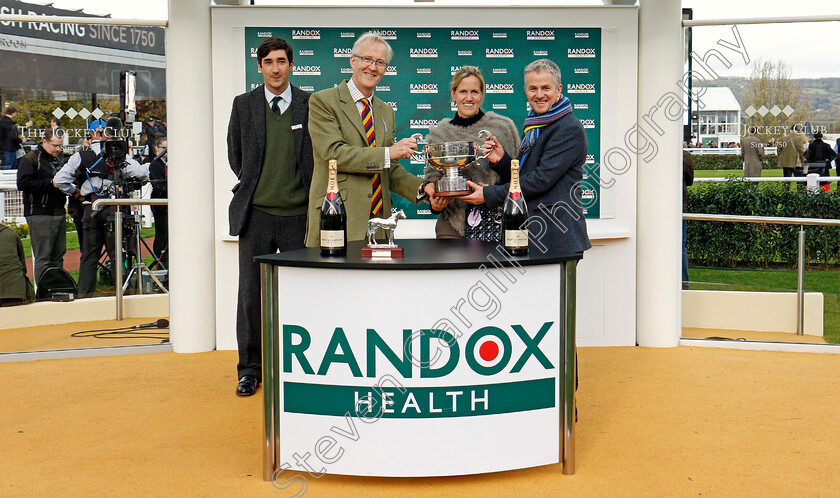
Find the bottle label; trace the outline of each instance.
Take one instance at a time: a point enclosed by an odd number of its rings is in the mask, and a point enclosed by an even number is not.
[[[320,230],[320,246],[326,248],[341,248],[345,246],[344,237],[344,230]]]
[[[528,229],[525,230],[506,230],[504,238],[504,246],[508,248],[513,248],[528,247]]]

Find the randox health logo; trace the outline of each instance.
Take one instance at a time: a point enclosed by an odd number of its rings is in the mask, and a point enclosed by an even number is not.
[[[410,119],[410,129],[428,129],[438,124],[438,120],[434,119]]]
[[[485,58],[514,58],[514,48],[485,48]]]
[[[476,30],[450,30],[450,36],[451,40],[479,40],[479,32]]]
[[[410,48],[410,58],[438,58],[438,48]]]
[[[580,83],[578,84],[567,84],[567,88],[566,93],[571,94],[579,94],[596,93],[596,85],[593,83]]]
[[[376,33],[384,39],[387,40],[396,40],[397,38],[397,34],[396,30],[374,30],[375,34]]]
[[[410,86],[410,93],[437,94],[438,92],[438,83],[411,83]]]
[[[555,32],[552,30],[528,30],[526,33],[526,40],[555,40]]]
[[[292,30],[292,39],[296,39],[319,40],[320,38],[320,30]]]
[[[326,330],[310,331],[299,325],[284,324],[282,328],[283,353],[281,359],[283,372],[297,375],[295,382],[284,382],[282,388],[285,412],[340,416],[349,412],[361,415],[375,413],[386,418],[431,418],[488,415],[556,407],[555,368],[540,344],[551,329],[557,330],[553,321],[545,322],[536,330],[527,330],[521,323],[503,327],[487,326],[479,328],[462,342],[444,330],[402,331],[401,341],[386,341],[375,329],[367,328],[364,335],[352,334],[354,347],[342,327],[337,327],[331,332],[329,343],[323,352],[311,351],[312,334],[323,334]],[[357,378],[373,379],[382,374],[383,365],[398,383],[396,388],[337,385],[329,383],[331,371],[336,370]],[[487,382],[470,385],[459,383],[456,379],[474,373],[487,378]],[[411,385],[417,379],[442,379],[434,387]],[[438,344],[447,344],[448,355],[439,356]],[[524,379],[518,376],[529,364],[529,378]],[[533,372],[545,372],[545,378],[533,379]],[[500,381],[493,384],[494,376]],[[444,382],[451,377],[452,383]]]
[[[317,76],[321,75],[321,66],[310,65],[300,66],[295,65],[292,74],[294,75]]]
[[[501,84],[485,84],[485,92],[489,94],[510,94],[514,93],[514,85],[510,83],[505,83]]]
[[[567,48],[567,58],[596,58],[596,50],[593,48]]]

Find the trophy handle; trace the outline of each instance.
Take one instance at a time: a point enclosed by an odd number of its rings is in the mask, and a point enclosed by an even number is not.
[[[412,160],[420,162],[425,162],[425,150],[421,151],[418,146],[417,151],[412,154]],[[409,137],[416,141],[418,145],[426,145],[427,143],[421,133],[414,133]]]
[[[482,140],[482,144],[488,138],[492,137],[492,133],[491,133],[487,130],[482,130],[478,132],[478,138]],[[489,150],[482,156],[477,156],[476,159],[484,159],[488,157],[492,150],[493,149]]]

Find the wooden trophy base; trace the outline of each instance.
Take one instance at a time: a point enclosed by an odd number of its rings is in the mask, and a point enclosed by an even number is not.
[[[393,248],[383,247],[385,248],[379,248],[363,247],[361,250],[361,258],[403,258],[403,248],[399,247]]]
[[[471,194],[474,191],[470,190],[460,190],[458,191],[448,191],[436,192],[435,195],[438,196],[445,197],[458,196],[462,196]]]

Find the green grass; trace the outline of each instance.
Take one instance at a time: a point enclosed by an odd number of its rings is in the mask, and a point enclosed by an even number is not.
[[[764,291],[775,292],[795,292],[797,287],[797,271],[694,268],[690,266],[689,271],[692,290]],[[805,292],[821,292],[824,296],[824,339],[830,343],[840,343],[840,270],[805,271],[804,284]]]
[[[78,234],[74,231],[69,231],[66,235],[66,247],[67,251],[79,249]],[[32,256],[31,251],[31,241],[29,237],[22,239],[22,241],[25,257],[28,258]],[[154,227],[148,228],[141,228],[141,237],[146,238],[154,237]]]
[[[695,170],[695,177],[700,178],[725,178],[731,176],[742,178],[743,176],[743,169],[735,169],[733,170]],[[762,177],[782,177],[783,173],[782,169],[764,169],[762,172]]]
[[[97,294],[93,297],[114,296],[116,291],[113,285],[107,285],[97,282]],[[68,271],[68,272],[78,284],[79,270]],[[150,256],[142,258],[147,266],[151,267],[152,263],[155,259]],[[132,289],[126,289],[126,293],[132,293]],[[127,275],[130,269],[124,271],[124,275]],[[144,278],[148,278],[146,273],[144,271]]]
[[[66,234],[66,246],[68,251],[76,249],[79,249],[78,237],[77,232],[73,231]],[[109,296],[115,295],[115,290],[113,285],[104,285],[97,282],[97,292],[96,297]],[[29,237],[22,240],[25,256],[27,258],[31,257],[31,243]],[[154,227],[148,228],[141,228],[140,233],[143,238],[150,238],[154,237]],[[79,276],[79,270],[67,271],[77,283]],[[149,267],[155,259],[150,256],[147,256],[142,259]],[[123,274],[127,275],[128,270]],[[29,281],[34,281],[31,277]]]

